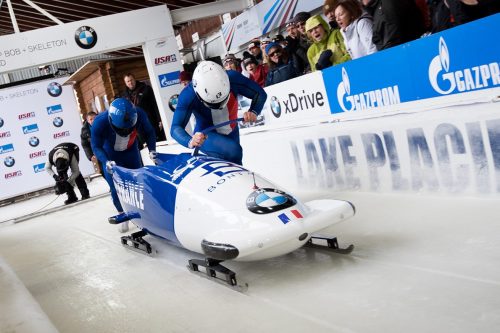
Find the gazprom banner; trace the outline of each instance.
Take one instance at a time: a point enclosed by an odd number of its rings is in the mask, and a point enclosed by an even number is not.
[[[323,77],[332,113],[353,112],[361,112],[365,110],[418,100],[496,87],[500,87],[500,43],[493,42],[492,33],[500,30],[500,14],[489,17],[411,42],[407,44],[335,66],[323,71]]]

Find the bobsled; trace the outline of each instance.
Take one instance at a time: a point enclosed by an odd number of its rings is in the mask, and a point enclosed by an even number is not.
[[[277,185],[240,165],[217,158],[201,155],[196,150],[192,153],[168,154],[158,154],[156,164],[136,169],[128,169],[116,166],[111,170],[115,187],[125,213],[107,219],[114,225],[130,220],[141,230],[121,239],[123,246],[148,254],[152,253],[151,245],[142,237],[149,235],[161,238],[173,244],[204,255],[206,260],[190,259],[188,265],[192,271],[199,272],[199,266],[205,267],[208,277],[219,278],[218,272],[229,285],[236,285],[235,273],[220,264],[225,260],[244,261],[263,260],[289,253],[303,246],[324,246],[338,253],[350,253],[354,247],[339,248],[332,226],[355,215],[355,207],[348,201],[321,199],[304,203]],[[243,120],[239,118],[210,127],[204,133],[231,122]]]
[[[111,224],[131,220],[141,231],[122,237],[122,245],[151,254],[152,250],[150,244],[142,236],[153,235],[183,248],[205,255],[205,260],[191,259],[188,267],[197,272],[199,266],[205,267],[209,276],[216,277],[217,273],[222,273],[226,282],[232,285],[236,284],[235,274],[220,264],[224,260],[247,261],[262,260],[286,254],[318,239],[326,240],[328,247],[350,253],[352,245],[347,249],[339,249],[332,232],[332,226],[353,216],[355,212],[354,206],[348,201],[321,199],[303,203],[288,192],[264,178],[240,165],[216,158],[203,155],[194,156],[189,153],[175,154],[158,154],[158,165],[145,166],[139,169],[131,169],[115,166],[112,171],[114,184],[126,216],[118,221],[113,217],[109,219]]]

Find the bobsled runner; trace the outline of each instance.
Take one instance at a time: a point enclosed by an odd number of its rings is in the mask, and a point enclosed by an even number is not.
[[[331,227],[353,216],[355,212],[354,206],[346,201],[325,199],[302,202],[278,186],[240,165],[208,156],[182,153],[178,154],[158,154],[157,165],[145,166],[139,169],[131,169],[115,166],[112,171],[114,184],[125,213],[108,219],[113,224],[131,220],[141,231],[122,237],[122,244],[132,249],[149,254],[153,253],[151,246],[143,237],[147,235],[156,236],[176,245],[203,255],[205,260],[191,259],[188,266],[192,271],[199,271],[199,266],[205,267],[208,277],[221,279],[232,286],[236,285],[235,273],[220,264],[224,260],[247,261],[262,260],[286,254],[306,245],[318,246],[318,243],[325,242],[328,248],[341,253],[350,253],[352,245],[346,249],[339,249]]]

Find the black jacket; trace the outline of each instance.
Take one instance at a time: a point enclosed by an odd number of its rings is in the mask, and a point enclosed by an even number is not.
[[[425,31],[425,24],[421,12],[418,8],[414,0],[373,0],[364,7],[373,18],[373,42],[379,51],[414,40],[420,37]]]
[[[92,156],[94,155],[91,146],[91,129],[90,124],[86,121],[85,121],[82,127],[81,132],[81,144],[88,159],[90,161]]]

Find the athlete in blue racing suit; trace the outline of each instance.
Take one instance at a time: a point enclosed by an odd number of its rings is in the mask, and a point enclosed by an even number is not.
[[[150,157],[156,156],[156,136],[155,131],[148,119],[146,113],[141,109],[132,105],[129,101],[123,98],[117,98],[111,104],[109,110],[97,115],[91,128],[91,144],[93,152],[97,158],[106,168],[108,172],[104,172],[105,178],[110,187],[113,203],[119,213],[123,213],[123,209],[118,197],[113,181],[111,170],[112,166],[116,165],[131,169],[136,169],[143,166],[139,148],[137,135],[139,131],[141,136],[146,139],[147,145],[150,152]]]
[[[201,151],[208,155],[224,159],[242,165],[242,147],[240,146],[238,125],[234,123],[219,128],[205,135],[199,132],[209,127],[230,120],[236,119],[238,110],[237,96],[241,95],[251,99],[250,110],[244,113],[244,121],[255,121],[262,109],[268,95],[258,84],[235,71],[230,70],[226,72],[221,66],[209,61],[201,61],[194,72],[192,82],[186,86],[179,96],[171,127],[171,136],[178,142],[187,148],[200,147]],[[186,132],[185,128],[192,114],[196,117],[195,135],[191,136]]]

